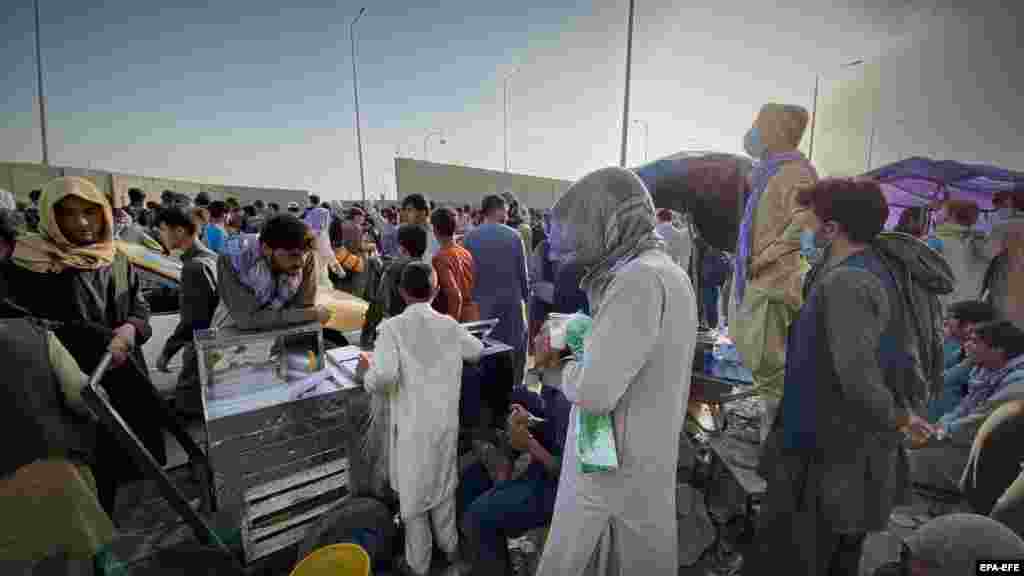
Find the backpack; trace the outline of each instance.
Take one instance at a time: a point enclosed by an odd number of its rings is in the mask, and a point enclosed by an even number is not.
[[[954,288],[954,275],[944,257],[919,239],[907,234],[886,231],[879,234],[872,246],[896,282],[899,301],[902,305],[904,320],[907,324],[905,332],[907,351],[913,360],[913,371],[916,382],[908,382],[908,390],[912,392],[914,401],[927,401],[941,392],[943,368],[943,310],[939,297],[951,293]]]
[[[378,326],[384,319],[401,313],[404,303],[397,294],[397,285],[405,264],[412,260],[400,259],[379,266],[375,264],[369,267],[364,273],[369,275],[364,289],[365,299],[370,303],[365,315],[364,325],[360,337],[360,346],[364,348],[370,348],[375,340]]]

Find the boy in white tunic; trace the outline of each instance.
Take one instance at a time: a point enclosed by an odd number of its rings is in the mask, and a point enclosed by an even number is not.
[[[373,353],[361,355],[359,367],[366,389],[389,397],[393,430],[389,460],[391,485],[399,492],[400,513],[406,532],[405,563],[409,573],[426,575],[430,568],[433,536],[452,562],[457,559],[458,537],[456,525],[455,496],[458,479],[457,452],[459,396],[463,362],[479,359],[484,345],[452,318],[434,311],[430,303],[438,292],[438,280],[430,264],[417,262],[408,265],[402,273],[400,293],[408,305],[404,312],[381,323]]]

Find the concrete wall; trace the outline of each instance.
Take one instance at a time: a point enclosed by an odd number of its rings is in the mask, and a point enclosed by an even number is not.
[[[1024,114],[1019,110],[1024,89],[1024,76],[1018,73],[1024,54],[1024,45],[1018,41],[1018,24],[1024,21],[1024,2],[982,1],[941,9],[929,17],[926,31],[895,50],[846,74],[834,74],[823,82],[819,103],[813,159],[825,175],[852,175],[915,155],[967,162],[979,162],[1024,171]]]
[[[129,188],[139,188],[145,192],[148,201],[159,201],[163,191],[168,190],[194,198],[201,191],[206,191],[212,200],[222,200],[233,196],[246,205],[258,199],[268,202],[278,202],[283,209],[289,202],[294,201],[306,205],[308,192],[304,190],[296,190],[208,184],[180,180],[114,173],[69,167],[47,167],[40,164],[0,162],[0,188],[13,192],[18,200],[28,200],[29,193],[35,189],[41,189],[50,179],[61,176],[80,176],[90,179],[102,191],[113,198],[115,206],[127,205]]]
[[[478,208],[484,195],[512,192],[522,204],[535,209],[549,209],[556,199],[572,184],[568,181],[429,162],[404,158],[395,158],[396,185],[399,201],[408,194],[421,193],[439,204],[450,203],[458,205],[469,204]]]

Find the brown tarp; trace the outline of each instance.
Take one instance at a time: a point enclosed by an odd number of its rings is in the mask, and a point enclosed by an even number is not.
[[[748,176],[752,165],[749,159],[729,154],[709,153],[698,155],[680,155],[669,157],[641,167],[635,170],[648,187],[657,208],[665,208],[691,213],[702,238],[717,249],[735,252],[743,202],[749,189]]]

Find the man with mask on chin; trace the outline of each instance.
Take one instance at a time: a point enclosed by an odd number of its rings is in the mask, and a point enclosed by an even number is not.
[[[218,290],[221,302],[215,313],[212,325],[219,328],[233,325],[242,330],[267,330],[316,321],[327,323],[331,313],[324,307],[315,306],[317,287],[317,264],[313,236],[307,225],[292,214],[280,214],[267,219],[260,234],[244,234],[229,238],[218,261]]]
[[[803,107],[770,103],[763,106],[744,140],[744,149],[757,160],[751,176],[751,188],[740,227],[737,249],[730,316],[733,320],[731,333],[744,364],[751,370],[763,403],[761,438],[765,439],[783,394],[786,336],[788,328],[802,305],[801,286],[806,266],[801,262],[802,233],[812,225],[813,215],[796,201],[798,192],[815,184],[818,176],[809,161],[797,148],[808,122],[808,113]]]

